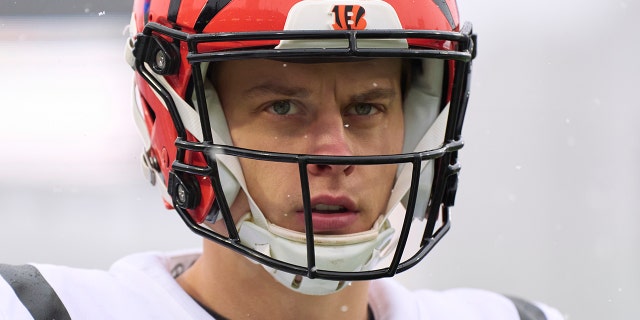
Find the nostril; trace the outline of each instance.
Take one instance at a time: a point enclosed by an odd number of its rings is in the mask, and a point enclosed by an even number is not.
[[[348,165],[343,169],[345,170],[343,170],[346,176],[348,176],[353,173],[353,172],[355,168],[355,166],[353,165]]]
[[[342,173],[347,176],[353,173],[355,166],[351,165],[335,165],[317,164],[313,164],[308,166],[308,170],[310,174],[317,175],[322,175],[337,174]]]
[[[325,173],[331,170],[331,168],[329,165],[319,164],[312,164],[307,166],[307,170],[308,170],[310,174],[316,175],[320,175]]]

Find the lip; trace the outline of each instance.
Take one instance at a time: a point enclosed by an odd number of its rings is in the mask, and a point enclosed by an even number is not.
[[[330,213],[312,212],[312,220],[314,231],[314,233],[340,233],[348,228],[355,223],[358,218],[358,211],[354,202],[350,198],[343,196],[319,195],[321,196],[316,196],[311,199],[311,206],[313,207],[319,204],[323,204],[337,206],[341,206],[345,208],[343,212]],[[296,216],[304,231],[304,210],[301,209],[296,211]]]

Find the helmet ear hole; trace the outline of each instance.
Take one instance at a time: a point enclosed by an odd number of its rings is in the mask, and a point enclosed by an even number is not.
[[[152,69],[156,74],[163,75],[175,74],[179,71],[180,61],[179,50],[175,45],[160,37],[152,36],[152,40],[149,44],[149,48],[147,51],[147,55],[144,60],[144,61],[150,65]]]

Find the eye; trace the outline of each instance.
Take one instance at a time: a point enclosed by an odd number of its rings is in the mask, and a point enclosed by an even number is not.
[[[292,102],[288,100],[281,100],[273,102],[268,106],[268,111],[277,115],[288,115],[297,113],[296,109]]]
[[[380,112],[379,108],[375,105],[370,103],[358,103],[349,107],[346,113],[350,115],[357,115],[364,116],[378,114],[376,113]]]

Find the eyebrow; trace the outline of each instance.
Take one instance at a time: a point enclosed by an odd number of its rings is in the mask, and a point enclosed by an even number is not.
[[[350,100],[353,102],[363,102],[376,100],[383,99],[391,99],[395,97],[397,92],[392,88],[374,88],[369,90],[352,96]]]
[[[310,96],[310,92],[308,89],[301,87],[294,87],[281,85],[277,83],[271,82],[266,82],[250,88],[244,91],[245,96],[255,96],[263,94],[277,94],[292,97],[297,97],[302,98]]]
[[[250,88],[244,91],[244,95],[249,97],[258,96],[264,94],[277,94],[289,97],[305,98],[311,95],[311,91],[308,89],[303,87],[287,86],[272,82],[266,82]],[[397,92],[394,88],[373,88],[372,89],[359,93],[355,94],[350,97],[350,102],[363,102],[382,99],[392,99],[396,96]]]

